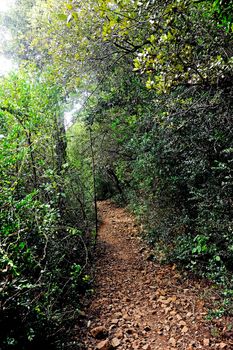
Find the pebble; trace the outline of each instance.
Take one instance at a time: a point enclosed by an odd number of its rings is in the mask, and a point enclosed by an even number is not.
[[[106,208],[105,216],[108,220],[99,233],[99,238],[105,249],[101,252],[101,258],[97,264],[98,270],[97,281],[98,285],[96,297],[92,303],[90,311],[94,310],[89,320],[84,323],[89,326],[91,337],[87,336],[86,344],[88,349],[105,350],[115,349],[120,350],[177,350],[182,347],[187,350],[204,349],[214,346],[218,349],[228,350],[228,342],[219,340],[217,345],[208,333],[208,325],[204,321],[205,310],[203,306],[199,306],[200,294],[200,286],[195,289],[195,282],[190,287],[177,271],[165,266],[161,267],[150,261],[154,259],[149,251],[142,249],[144,257],[139,252],[141,242],[137,242],[137,239],[129,237],[130,233],[127,227],[123,228],[122,221],[127,216],[121,208],[114,208],[109,202],[100,202],[100,207]],[[113,217],[116,221],[114,228],[110,223]],[[196,305],[193,312],[192,305]],[[93,329],[93,324],[98,326]],[[146,257],[149,261],[145,262]],[[127,220],[131,221],[128,216]]]
[[[111,349],[111,345],[109,339],[104,340],[102,341],[97,344],[96,349],[101,350],[109,350]]]
[[[111,341],[112,348],[113,347],[115,348],[119,346],[121,342],[120,341],[117,337],[114,337]]]

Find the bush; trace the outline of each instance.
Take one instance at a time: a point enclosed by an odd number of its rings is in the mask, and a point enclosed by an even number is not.
[[[200,269],[209,275],[210,266],[216,265],[216,269],[223,274],[232,267],[232,245],[231,214],[232,196],[231,179],[232,173],[231,166],[232,144],[230,95],[229,90],[205,91],[197,90],[190,95],[186,94],[185,98],[173,97],[172,105],[160,103],[156,107],[157,111],[152,128],[146,136],[142,130],[141,139],[136,138],[131,142],[137,155],[137,159],[134,163],[133,174],[135,186],[135,193],[140,194],[147,208],[143,215],[151,240],[153,236],[154,242],[162,241],[170,246],[169,259],[182,261],[184,265],[190,268]]]
[[[58,212],[49,203],[45,204],[36,199],[38,193],[31,193],[21,200],[15,201],[11,199],[8,203],[8,211],[1,212],[2,237],[0,248],[0,257],[1,279],[0,287],[1,305],[1,335],[0,340],[1,348],[30,349],[41,346],[43,340],[47,345],[56,342],[61,336],[57,330],[62,329],[66,323],[75,320],[74,315],[78,316],[79,297],[87,287],[84,278],[83,262],[86,258],[82,233],[77,229],[61,226]]]

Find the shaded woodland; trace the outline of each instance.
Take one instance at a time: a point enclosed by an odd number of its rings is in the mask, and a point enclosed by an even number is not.
[[[95,200],[111,199],[121,206],[126,206],[143,226],[143,236],[153,250],[153,259],[160,263],[171,263],[182,269],[209,280],[221,289],[222,301],[214,316],[232,315],[233,278],[232,188],[233,118],[233,2],[225,0],[196,1],[192,0],[141,1],[117,0],[82,1],[72,0],[17,0],[12,10],[1,18],[1,24],[11,31],[12,40],[4,45],[4,52],[18,63],[18,70],[0,78],[0,276],[0,349],[38,349],[44,346],[53,349],[72,349],[69,340],[72,327],[82,315],[82,301],[84,296],[93,294],[92,260],[97,236]],[[74,110],[72,123],[66,128],[65,112]]]

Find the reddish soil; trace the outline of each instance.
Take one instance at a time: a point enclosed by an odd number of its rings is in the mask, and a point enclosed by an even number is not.
[[[161,266],[151,261],[151,254],[139,234],[139,230],[132,216],[126,210],[117,207],[108,201],[98,203],[99,211],[103,223],[100,227],[97,246],[96,291],[86,313],[86,336],[84,340],[87,350],[97,349],[106,350],[114,348],[121,350],[129,349],[154,350],[233,349],[233,339],[229,335],[230,323],[226,325],[226,320],[207,321],[206,299],[215,297],[205,281],[191,280],[184,276],[173,266]]]

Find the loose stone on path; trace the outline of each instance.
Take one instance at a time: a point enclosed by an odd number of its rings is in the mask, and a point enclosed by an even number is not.
[[[160,266],[153,262],[154,255],[139,237],[139,231],[133,217],[125,210],[114,205],[109,200],[98,203],[99,212],[103,222],[98,233],[95,294],[86,312],[90,327],[83,331],[86,336],[85,342],[87,350],[160,350],[231,349],[223,342],[218,342],[211,336],[209,325],[205,320],[207,313],[204,302],[201,298],[202,289],[201,282],[197,281],[182,280],[181,276],[174,266]]]

